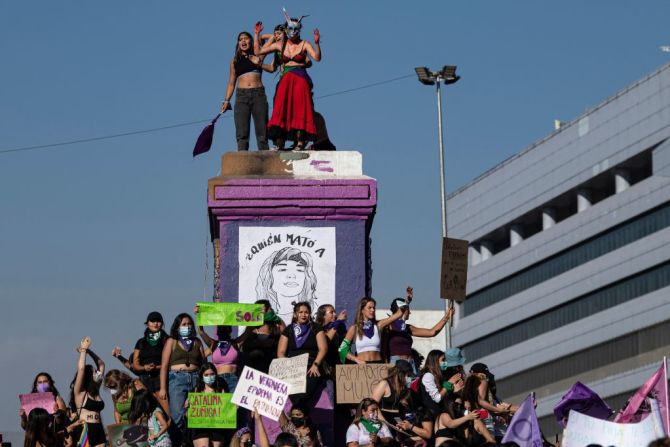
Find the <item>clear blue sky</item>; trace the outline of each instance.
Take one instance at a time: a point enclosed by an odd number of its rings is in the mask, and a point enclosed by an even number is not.
[[[66,392],[77,362],[74,348],[84,334],[93,337],[93,346],[113,368],[119,364],[109,354],[115,344],[128,352],[142,333],[145,314],[158,308],[169,322],[180,311],[191,311],[193,300],[202,299],[206,240],[206,180],[217,174],[221,152],[235,148],[232,118],[218,122],[213,151],[193,161],[190,152],[202,124],[135,136],[27,152],[0,154],[0,299],[3,317],[0,432],[18,429],[18,393],[27,392],[36,371],[51,371],[61,390]],[[317,25],[322,33],[323,61],[311,68],[316,97],[413,73],[414,66],[456,64],[462,81],[445,89],[447,169],[447,187],[450,192],[553,130],[553,119],[571,120],[670,59],[658,46],[669,43],[670,1],[635,2],[620,0],[516,1],[322,2],[286,0],[285,5],[292,15],[306,14],[304,38]],[[95,2],[80,0],[0,3],[0,150],[113,134],[211,118],[215,115],[224,91],[237,33],[261,19],[270,28],[281,21],[281,2],[179,1],[135,1]],[[437,298],[440,236],[435,91],[410,78],[380,86],[317,101],[317,108],[325,115],[332,139],[339,148],[362,151],[365,173],[379,180],[379,206],[373,229],[373,293],[383,303],[413,284],[419,307],[434,308],[443,305]],[[271,96],[277,79],[266,75],[265,82]]]

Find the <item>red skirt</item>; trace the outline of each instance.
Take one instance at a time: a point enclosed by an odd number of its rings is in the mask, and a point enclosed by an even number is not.
[[[316,130],[311,92],[311,80],[304,69],[295,69],[285,73],[278,84],[275,95],[272,115],[268,125],[268,137],[274,140],[280,138],[296,141],[296,131],[302,131],[304,140],[314,141],[316,134]]]

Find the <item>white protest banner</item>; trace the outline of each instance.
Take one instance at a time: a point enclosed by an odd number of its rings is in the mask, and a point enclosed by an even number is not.
[[[307,369],[309,354],[303,354],[298,356],[289,358],[277,358],[272,361],[269,368],[269,375],[289,383],[289,394],[305,393],[306,389],[306,381]]]
[[[584,447],[591,444],[597,444],[607,446],[646,446],[652,441],[666,436],[658,410],[657,404],[652,404],[652,414],[641,422],[637,423],[616,423],[596,418],[571,410],[569,414],[568,423],[563,436],[561,447]]]
[[[288,400],[289,392],[289,385],[285,382],[269,375],[249,367],[245,366],[240,377],[236,388],[231,400],[231,402],[249,410],[255,410],[260,414],[273,420],[277,421]]]
[[[19,397],[21,403],[21,407],[24,411],[27,418],[31,410],[35,408],[44,408],[48,413],[52,414],[54,413],[55,399],[54,394],[50,392],[46,392],[44,393],[40,393],[20,394]]]

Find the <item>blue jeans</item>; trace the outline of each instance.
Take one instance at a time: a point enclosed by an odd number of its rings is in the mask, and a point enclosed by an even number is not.
[[[198,375],[197,371],[189,372],[184,372],[170,371],[168,377],[169,407],[173,423],[180,429],[184,422],[186,412],[184,405],[188,397],[188,393],[194,391],[196,384]]]
[[[218,378],[225,383],[225,392],[230,393],[234,393],[236,387],[238,382],[238,376],[234,373],[224,373],[222,374],[218,374]]]
[[[414,377],[418,376],[418,372],[417,368],[413,359],[410,359],[402,358],[399,356],[390,356],[389,363],[393,365],[395,365],[398,360],[404,360],[408,362],[412,366],[413,374],[414,372]]]

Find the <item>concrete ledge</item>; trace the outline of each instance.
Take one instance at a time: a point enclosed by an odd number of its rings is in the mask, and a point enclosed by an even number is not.
[[[352,151],[302,151],[298,152],[290,151],[265,151],[247,152],[242,151],[223,153],[221,164],[221,177],[256,176],[319,177],[343,177],[362,176],[362,156],[360,152]]]

